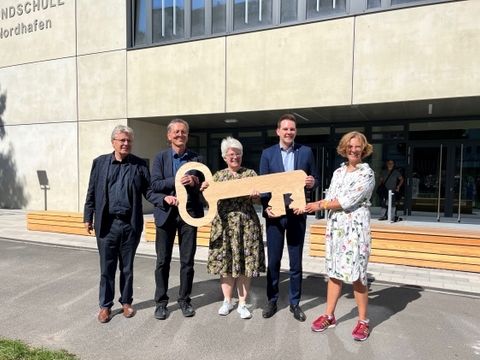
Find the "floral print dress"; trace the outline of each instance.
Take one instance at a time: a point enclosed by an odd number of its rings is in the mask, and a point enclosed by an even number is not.
[[[326,271],[329,277],[350,283],[360,280],[365,286],[367,283],[367,268],[371,247],[370,218],[370,200],[375,184],[374,171],[365,163],[358,164],[355,170],[347,173],[347,167],[344,162],[339,168],[334,171],[331,183],[326,195],[327,200],[337,199],[342,207],[342,210],[330,211],[328,215],[325,238],[326,242],[325,255]]]
[[[261,272],[265,272],[265,257],[262,232],[260,222],[252,202],[249,196],[219,200],[217,214],[212,221],[207,268],[207,273],[225,276],[231,276],[235,278],[241,275],[248,277],[257,277]],[[214,173],[213,181],[225,181],[247,177],[256,176],[255,171],[241,167],[235,176],[227,168]]]

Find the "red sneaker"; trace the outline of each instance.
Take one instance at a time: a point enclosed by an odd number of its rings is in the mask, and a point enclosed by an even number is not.
[[[327,329],[336,326],[336,320],[334,315],[333,314],[330,318],[328,315],[324,314],[319,317],[315,320],[313,322],[311,326],[311,330],[315,332],[322,332]]]
[[[353,339],[357,341],[364,341],[368,338],[370,333],[369,324],[366,322],[359,320],[357,324],[352,332]]]

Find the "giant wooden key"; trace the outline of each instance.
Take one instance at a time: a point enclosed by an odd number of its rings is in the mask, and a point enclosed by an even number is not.
[[[198,227],[208,224],[212,221],[217,212],[217,201],[224,199],[250,195],[254,190],[260,193],[271,193],[271,199],[269,205],[273,213],[278,216],[285,214],[285,209],[284,194],[290,194],[291,202],[288,206],[292,209],[306,207],[304,190],[306,174],[303,170],[298,170],[252,177],[220,182],[214,182],[211,172],[207,166],[201,163],[195,162],[187,162],[178,169],[175,179],[175,184],[179,213],[183,220],[190,225]],[[210,186],[203,191],[203,195],[209,206],[208,212],[203,218],[194,218],[189,215],[186,209],[187,197],[186,187],[181,184],[180,178],[193,169],[202,172]]]

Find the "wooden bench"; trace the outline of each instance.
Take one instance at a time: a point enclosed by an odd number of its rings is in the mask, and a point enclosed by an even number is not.
[[[209,246],[210,233],[211,225],[205,225],[207,226],[202,226],[197,229],[197,246]],[[156,229],[153,219],[145,222],[145,238],[147,242],[155,241]],[[175,239],[176,244],[178,239]]]
[[[436,226],[432,224],[424,224],[420,227],[416,226],[410,226],[399,223],[393,224],[372,224],[372,248],[370,260],[372,262],[413,266],[474,272],[480,272],[480,233]],[[324,256],[325,244],[324,246],[325,221],[321,220],[310,226],[310,256]]]
[[[43,211],[31,211],[27,213],[27,229],[31,231],[36,231],[60,233],[90,236],[95,236],[92,230],[92,234],[88,234],[84,227],[83,218],[83,213],[77,212]],[[208,246],[210,237],[210,225],[199,227],[197,234],[197,246]],[[145,237],[146,241],[155,241],[155,226],[153,220],[145,220]]]
[[[90,236],[94,236],[93,232],[89,235],[84,226],[82,213],[74,212],[44,211],[32,211],[27,213],[27,229],[33,231],[37,231],[61,233]]]

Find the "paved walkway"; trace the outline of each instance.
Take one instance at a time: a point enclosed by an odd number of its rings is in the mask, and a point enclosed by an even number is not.
[[[400,286],[411,285],[446,292],[456,292],[480,294],[480,275],[475,273],[432,269],[373,263],[369,263],[369,275],[374,282],[382,284],[394,284]],[[21,210],[0,210],[0,237],[10,239],[31,242],[54,244],[61,246],[85,248],[96,248],[96,242],[94,237],[30,231],[26,230],[26,212]],[[305,274],[324,274],[324,262],[322,258],[309,256],[308,233],[304,251],[303,266]],[[143,237],[136,254],[155,256],[155,247],[153,242],[146,242]],[[449,228],[454,227],[460,231],[476,231],[480,229],[480,225],[439,223],[438,226]],[[196,257],[197,262],[206,261],[208,249],[204,247],[198,247]],[[422,226],[423,222],[407,221],[391,224],[393,226]],[[282,262],[282,270],[288,270],[288,256],[286,250]],[[178,258],[178,249],[177,246],[174,250],[174,258]],[[309,217],[309,222],[315,221],[314,217]]]
[[[480,359],[480,336],[478,304],[480,296],[439,292],[412,286],[394,286],[372,282],[369,292],[369,315],[372,333],[368,341],[359,343],[352,339],[351,332],[357,322],[357,310],[350,286],[345,286],[336,310],[337,326],[322,333],[310,331],[310,323],[322,313],[326,302],[326,284],[318,274],[304,274],[301,305],[307,317],[305,322],[296,321],[288,309],[288,282],[286,273],[281,273],[280,294],[277,313],[271,319],[264,319],[261,314],[265,303],[265,276],[253,279],[248,303],[253,316],[251,320],[241,320],[236,308],[229,316],[218,316],[217,312],[223,300],[217,276],[207,274],[204,264],[198,263],[191,300],[197,312],[194,317],[184,319],[176,302],[179,286],[179,261],[173,261],[170,273],[169,305],[170,315],[164,322],[154,319],[155,303],[153,299],[155,257],[140,255],[135,259],[134,306],[138,311],[135,317],[127,319],[120,315],[120,306],[116,301],[113,307],[113,319],[107,324],[100,324],[96,317],[98,310],[98,255],[96,249],[76,248],[0,239],[0,281],[1,285],[0,308],[0,337],[20,339],[34,346],[66,350],[77,355],[83,360],[160,360],[215,360],[219,359],[238,360],[278,360],[282,359],[313,360],[325,359],[342,360],[360,359],[377,360],[433,359],[438,360],[465,359]]]

